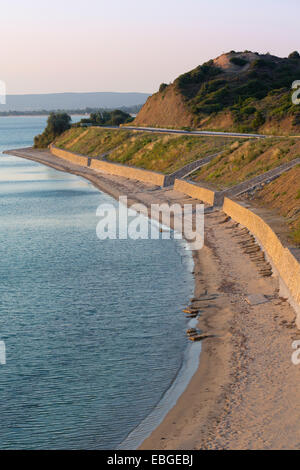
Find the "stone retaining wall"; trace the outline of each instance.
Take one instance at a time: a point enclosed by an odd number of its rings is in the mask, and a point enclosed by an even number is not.
[[[122,165],[99,160],[92,160],[90,168],[114,175],[121,176],[130,179],[132,179],[147,183],[158,186],[164,186],[165,179],[165,175],[158,173],[153,172],[132,167]]]
[[[87,157],[67,151],[59,148],[51,144],[50,146],[50,150],[52,154],[58,157],[69,161],[76,164],[83,166],[88,166],[88,157]]]
[[[214,205],[215,197],[215,192],[209,189],[199,186],[198,185],[191,182],[183,181],[185,180],[176,179],[174,185],[174,190],[181,192],[192,197],[200,200],[207,204]]]
[[[92,169],[104,172],[112,175],[121,176],[130,179],[132,179],[147,183],[158,186],[164,186],[166,177],[162,174],[132,167],[87,157],[64,150],[57,147],[51,144],[50,149],[51,153],[58,157],[65,159],[79,165],[88,166]]]
[[[299,262],[288,248],[284,247],[274,231],[263,219],[249,209],[240,204],[226,197],[224,201],[223,211],[234,220],[244,226],[255,236],[262,247],[265,251],[269,259],[281,281],[281,291],[284,296],[288,298],[291,304],[297,312],[297,326],[300,327],[300,266]]]

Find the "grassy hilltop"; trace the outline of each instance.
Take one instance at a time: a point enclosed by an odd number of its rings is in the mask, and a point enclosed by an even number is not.
[[[247,51],[243,52],[236,52],[232,51],[202,65],[189,72],[182,74],[171,84],[162,84],[158,93],[150,96],[135,120],[136,125],[145,126],[166,126],[175,127],[190,126],[195,128],[244,132],[256,132],[282,134],[300,134],[300,107],[292,104],[291,97],[292,93],[291,88],[293,81],[300,80],[300,56],[296,51],[287,58],[281,58],[267,54],[263,55]]]

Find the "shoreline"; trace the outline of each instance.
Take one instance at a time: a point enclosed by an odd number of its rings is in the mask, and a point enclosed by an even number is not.
[[[214,336],[202,342],[199,367],[181,396],[162,422],[141,445],[139,449],[223,449],[294,448],[300,441],[300,431],[297,424],[300,418],[300,402],[294,392],[300,377],[300,370],[291,363],[291,342],[300,336],[294,324],[295,314],[289,305],[278,297],[278,281],[273,277],[265,279],[259,276],[257,269],[240,249],[238,242],[240,228],[225,220],[222,212],[216,211],[206,215],[205,247],[200,251],[193,252],[194,262],[195,298],[203,298],[198,305],[203,310],[197,326],[204,332]],[[47,152],[36,152],[35,157],[20,149],[13,154],[86,178],[99,189],[117,199],[121,195],[127,195],[129,203],[141,202],[148,206],[153,202],[199,202],[171,189],[163,189],[113,176],[81,167],[55,157]],[[245,295],[259,291],[271,299],[262,306],[249,306],[245,301]],[[213,294],[212,299],[205,300],[205,294]]]

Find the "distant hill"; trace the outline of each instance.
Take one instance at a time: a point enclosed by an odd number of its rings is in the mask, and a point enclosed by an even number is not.
[[[281,58],[267,54],[262,55],[248,51],[242,52],[232,51],[197,67],[191,71],[179,76],[172,84],[161,84],[159,92],[149,97],[135,120],[136,125],[145,126],[163,126],[182,127],[186,126],[204,129],[249,132],[257,131],[269,133],[275,133],[279,132],[295,134],[300,133],[300,106],[292,105],[291,94],[291,88],[293,81],[300,80],[300,56],[296,51],[287,58]]]
[[[7,105],[0,105],[0,112],[11,111],[33,111],[46,110],[50,111],[55,110],[64,110],[94,108],[110,108],[129,107],[144,104],[149,95],[145,93],[128,93],[106,92],[99,92],[95,93],[65,93],[43,94],[19,95],[7,95]]]

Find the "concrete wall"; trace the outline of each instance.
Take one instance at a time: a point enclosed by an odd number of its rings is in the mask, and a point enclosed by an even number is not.
[[[253,212],[240,204],[226,197],[224,201],[223,211],[233,219],[242,225],[248,228],[251,233],[255,236],[265,251],[275,271],[278,275],[281,282],[281,294],[288,298],[291,304],[295,309],[297,313],[297,326],[300,327],[300,264],[288,248],[284,247],[275,233],[272,229],[263,219]]]
[[[288,248],[284,247],[276,234],[270,226],[260,217],[249,209],[238,203],[228,198],[224,198],[223,211],[234,220],[247,228],[254,235],[266,254],[271,264],[276,275],[278,275],[280,283],[280,291],[281,295],[287,298],[297,313],[297,325],[300,329],[300,263]],[[187,181],[176,179],[174,189],[211,205],[217,204],[218,193],[199,186]]]
[[[51,144],[50,146],[50,150],[52,154],[60,158],[62,158],[76,164],[83,166],[88,166],[88,158],[84,156],[83,156],[58,148]]]
[[[84,166],[88,166],[92,169],[101,171],[112,175],[121,176],[130,179],[132,179],[147,183],[158,186],[164,186],[165,180],[165,175],[158,173],[127,166],[119,164],[112,163],[105,161],[101,160],[93,159],[58,148],[51,144],[50,149],[51,153],[58,157],[62,158],[76,164]]]
[[[130,179],[132,179],[158,186],[164,186],[165,175],[158,173],[153,172],[132,167],[121,165],[99,160],[92,160],[90,168],[114,175],[121,176]]]
[[[212,205],[214,204],[215,196],[215,192],[211,190],[204,188],[190,182],[184,181],[185,180],[176,179],[174,185],[174,190],[181,192],[192,197],[200,200],[204,202],[205,203]]]

